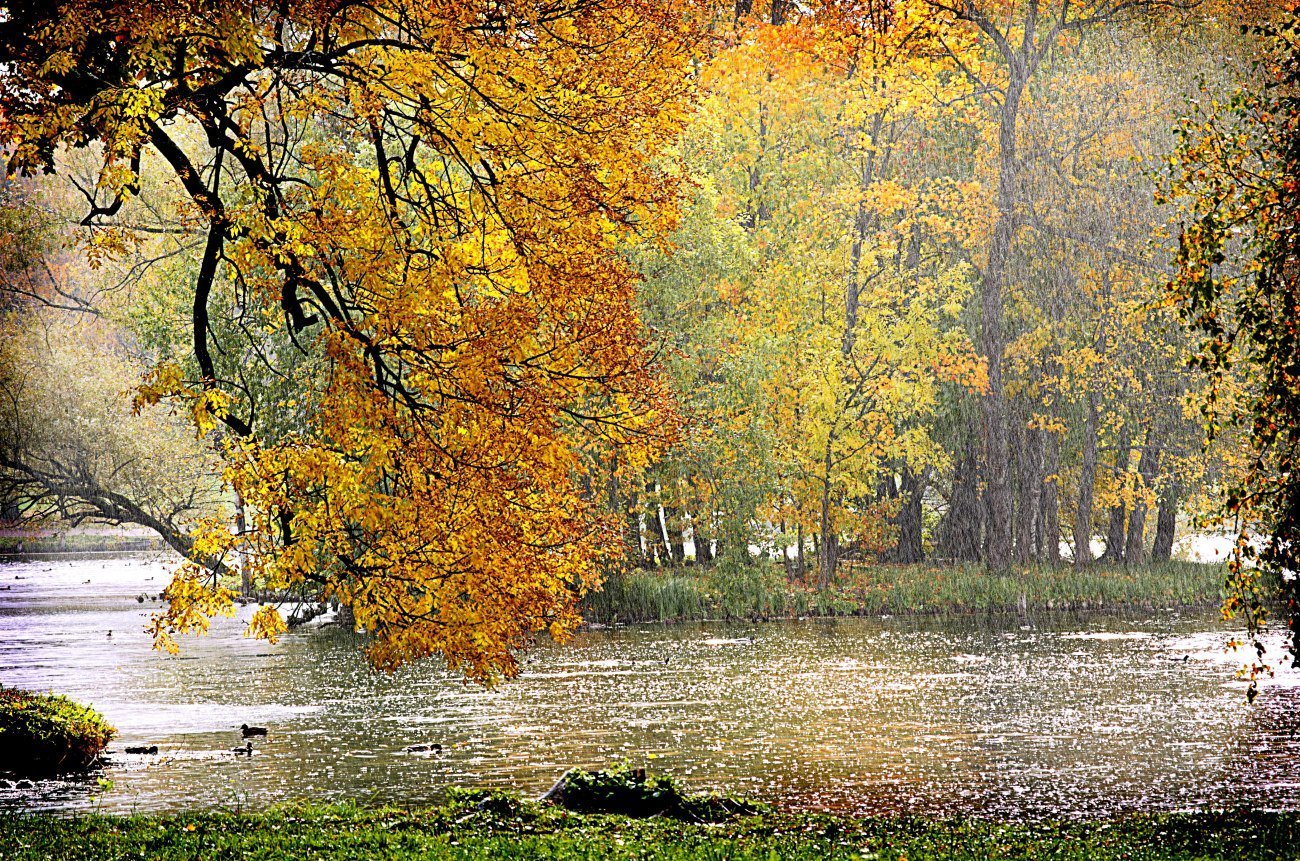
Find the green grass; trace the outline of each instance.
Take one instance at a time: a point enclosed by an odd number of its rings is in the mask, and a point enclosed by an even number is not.
[[[775,618],[859,614],[945,614],[1010,612],[1023,608],[1033,610],[1080,610],[1178,606],[1213,606],[1223,601],[1223,565],[1180,562],[1130,568],[1096,565],[1085,568],[1030,566],[1004,574],[992,574],[980,565],[880,565],[850,564],[842,566],[834,587],[824,591],[788,582],[777,565],[757,564],[738,570],[723,567],[640,570],[608,577],[601,591],[589,594],[584,601],[584,618],[595,623]]]
[[[551,859],[558,861],[610,861],[614,859],[661,859],[665,861],[799,861],[817,859],[916,861],[923,859],[1038,859],[1116,861],[1179,859],[1280,859],[1300,857],[1300,817],[1287,813],[1202,813],[1131,817],[1106,822],[1041,824],[1008,824],[980,820],[846,819],[820,815],[771,814],[713,824],[577,814],[524,802],[505,812],[481,810],[464,802],[441,808],[411,810],[346,806],[283,808],[254,813],[200,812],[173,815],[111,816],[0,815],[0,860],[5,861],[73,861],[77,859],[157,859],[161,861],[247,859]]]

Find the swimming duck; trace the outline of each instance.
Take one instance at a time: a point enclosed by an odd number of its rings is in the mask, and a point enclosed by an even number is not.
[[[243,723],[240,728],[244,738],[255,736],[268,736],[268,731],[266,727],[252,726]]]
[[[230,749],[236,756],[243,755],[251,756],[253,753],[253,746],[251,741],[247,741],[243,747],[237,747]]]

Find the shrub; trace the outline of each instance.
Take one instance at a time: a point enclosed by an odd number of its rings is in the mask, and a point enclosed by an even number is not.
[[[558,793],[550,799],[573,811],[583,813],[613,813],[633,817],[667,816],[690,821],[717,822],[737,816],[753,815],[765,809],[763,805],[741,799],[708,794],[688,794],[670,776],[651,774],[624,761],[607,769],[588,772],[576,768],[566,774]]]
[[[97,711],[61,696],[36,694],[12,688],[0,688],[0,769],[30,776],[37,776],[84,770],[92,765],[117,731]]]

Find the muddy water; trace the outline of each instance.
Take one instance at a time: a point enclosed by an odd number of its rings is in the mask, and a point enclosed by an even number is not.
[[[352,634],[335,630],[294,633],[275,646],[243,639],[241,620],[218,621],[211,636],[187,640],[178,658],[152,652],[144,624],[166,579],[164,563],[137,557],[89,561],[13,563],[0,566],[0,683],[63,693],[94,704],[121,730],[102,776],[113,782],[107,791],[93,781],[0,785],[0,806],[33,809],[167,810],[203,805],[238,808],[302,798],[434,802],[447,785],[490,785],[539,792],[571,765],[596,766],[623,758],[677,774],[696,787],[737,791],[788,805],[859,812],[972,813],[999,817],[1094,816],[1133,810],[1169,810],[1249,804],[1300,809],[1300,673],[1281,671],[1250,705],[1233,673],[1240,659],[1224,649],[1231,635],[1210,613],[1151,612],[1129,617],[1017,618],[991,620],[873,619],[728,625],[651,626],[583,634],[570,646],[538,648],[521,678],[492,692],[465,686],[430,662],[388,676],[367,669]],[[241,723],[268,726],[252,757],[235,755]],[[124,746],[158,744],[158,756],[126,755]],[[407,753],[407,745],[442,744],[439,754]]]

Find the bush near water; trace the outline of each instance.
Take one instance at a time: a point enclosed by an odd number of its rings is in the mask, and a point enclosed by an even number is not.
[[[0,688],[0,769],[26,776],[40,776],[85,770],[93,764],[117,731],[96,710],[61,696],[33,693],[14,688]]]

